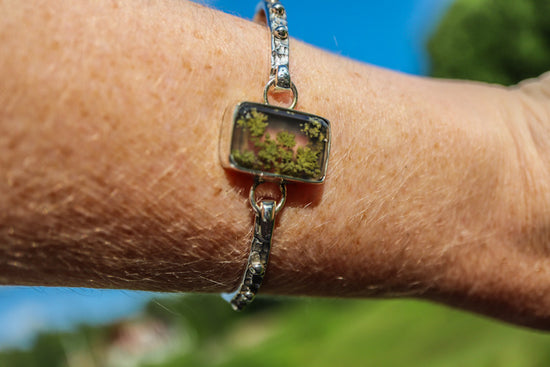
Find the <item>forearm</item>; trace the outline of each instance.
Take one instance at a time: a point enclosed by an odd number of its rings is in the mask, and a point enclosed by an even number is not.
[[[77,6],[46,0],[42,7],[12,1],[4,4],[0,38],[7,52],[0,57],[2,88],[0,99],[0,283],[10,284],[81,286],[187,291],[229,291],[238,284],[248,252],[252,216],[246,198],[251,179],[223,170],[218,162],[218,138],[223,112],[241,100],[259,100],[269,68],[267,31],[261,26],[188,3],[82,3]],[[543,237],[530,240],[537,229],[547,227],[545,188],[539,175],[525,184],[534,153],[523,149],[525,125],[510,122],[503,110],[516,103],[514,94],[495,87],[425,80],[385,71],[337,57],[291,40],[291,75],[300,92],[298,109],[324,116],[332,122],[333,139],[327,179],[323,187],[289,186],[289,201],[278,221],[269,267],[262,292],[338,296],[408,294],[444,300],[483,310],[486,306],[499,305],[491,314],[524,323],[549,322],[550,292],[548,248]]]

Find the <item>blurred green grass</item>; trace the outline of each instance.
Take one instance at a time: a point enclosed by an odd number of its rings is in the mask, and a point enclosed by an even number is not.
[[[550,366],[550,334],[521,328],[442,306],[414,300],[303,300],[288,299],[289,305],[280,305],[257,311],[245,317],[225,328],[222,320],[218,333],[214,331],[201,342],[196,340],[193,348],[160,364],[149,364],[145,366],[210,366],[214,367],[251,366],[279,367],[284,366],[396,366],[402,365],[431,367],[442,366]],[[230,307],[221,300],[199,296],[201,303],[210,305],[202,309],[218,312],[211,315],[210,321],[224,317],[222,307]],[[188,300],[183,309],[188,309],[199,300]],[[183,320],[189,320],[190,315],[181,315]]]

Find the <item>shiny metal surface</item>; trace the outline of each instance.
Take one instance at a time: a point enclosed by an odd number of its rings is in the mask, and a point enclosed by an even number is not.
[[[274,200],[267,200],[257,201],[255,193],[258,186],[265,182],[257,178],[250,191],[249,197],[251,205],[255,211],[255,220],[254,233],[246,269],[240,285],[238,289],[234,294],[230,302],[232,306],[236,311],[240,311],[253,301],[262,283],[267,267],[271,245],[273,231],[276,215],[280,212],[286,201],[286,186],[284,182],[280,184],[281,198],[278,202]]]
[[[287,90],[291,88],[291,81],[289,67],[289,48],[288,25],[286,16],[286,12],[282,4],[276,0],[272,1],[266,0],[261,3],[258,12],[263,13],[256,17],[265,20],[271,32],[271,64],[270,81],[274,80],[275,88]]]
[[[258,205],[260,213],[256,213],[255,220],[254,233],[247,265],[242,281],[237,291],[231,300],[230,303],[235,311],[240,311],[253,301],[262,283],[267,267],[275,219],[275,215],[277,204],[274,200],[264,200]]]

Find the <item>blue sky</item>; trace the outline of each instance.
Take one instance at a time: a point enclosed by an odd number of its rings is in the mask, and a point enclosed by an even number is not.
[[[376,1],[343,1],[337,2],[288,0],[282,2],[287,9],[290,35],[301,40],[338,54],[380,66],[412,74],[424,74],[428,69],[423,45],[428,34],[451,0],[398,0]],[[0,348],[28,346],[38,331],[52,329],[65,330],[84,322],[91,323],[106,322],[137,313],[153,295],[145,292],[59,288],[25,287],[0,287]],[[229,13],[251,19],[258,1],[241,0],[205,0],[201,2]]]
[[[288,16],[289,34],[293,37],[341,55],[391,69],[413,74],[423,74],[427,71],[426,58],[423,45],[427,36],[442,13],[452,1],[448,0],[397,0],[375,1],[339,1],[283,0]],[[253,0],[211,0],[202,2],[229,13],[249,19],[253,17],[258,2]]]
[[[152,297],[153,293],[132,291],[102,290],[75,288],[16,287],[0,287],[0,348],[21,347],[29,346],[37,332],[44,330],[68,330],[81,323],[94,323],[107,322],[138,313],[145,303]]]

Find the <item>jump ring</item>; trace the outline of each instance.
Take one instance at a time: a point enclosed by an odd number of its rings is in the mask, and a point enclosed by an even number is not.
[[[255,192],[257,187],[266,182],[260,179],[256,179],[253,185],[250,190],[249,196],[249,200],[252,207],[257,214],[260,215],[261,211],[260,205],[258,203],[255,196]],[[283,180],[280,184],[281,197],[280,201],[276,203],[275,210],[275,215],[278,214],[285,204],[286,200],[286,184]]]
[[[292,92],[293,96],[293,100],[291,104],[288,108],[290,109],[294,109],[297,103],[298,98],[298,94],[297,89],[294,83],[290,81],[290,89]],[[264,89],[263,98],[264,96],[264,103],[266,104],[270,104],[268,98],[268,92],[271,87],[275,84],[276,79],[272,77],[267,83]]]

